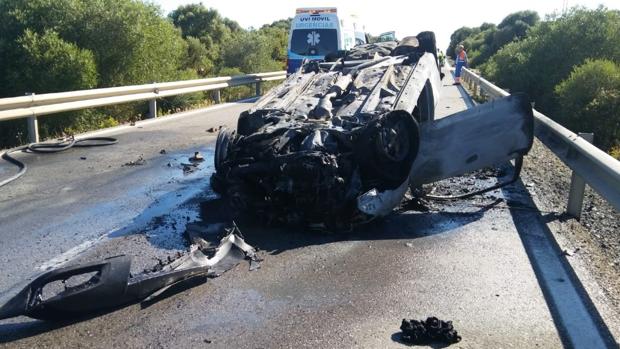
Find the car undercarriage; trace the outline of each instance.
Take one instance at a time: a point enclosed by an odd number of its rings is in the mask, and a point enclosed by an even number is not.
[[[449,117],[454,122],[434,121],[434,109],[438,100],[442,74],[437,59],[433,32],[423,32],[414,37],[408,37],[400,41],[363,45],[345,53],[328,55],[325,62],[307,62],[297,71],[263,97],[249,110],[240,114],[236,131],[223,129],[218,136],[215,158],[216,173],[212,177],[213,188],[227,198],[232,210],[244,215],[249,214],[267,223],[299,224],[330,230],[349,229],[353,226],[387,214],[401,201],[410,181],[415,185],[442,178],[415,178],[418,171],[432,176],[457,175],[477,168],[467,165],[450,173],[428,173],[435,165],[426,164],[425,169],[411,171],[417,162],[429,162],[428,157],[448,155],[439,150],[424,149],[428,158],[416,161],[425,142],[437,142],[431,138],[432,128],[444,127],[465,137],[482,137],[461,114]],[[479,168],[490,165],[492,161],[521,156],[531,147],[532,131],[531,109],[524,96],[515,96],[508,104],[509,113],[516,112],[517,126],[523,123],[522,132],[515,133],[516,140],[500,157],[475,155],[481,162],[472,161]],[[506,111],[498,104],[495,113]],[[448,130],[442,129],[441,133],[448,136]],[[454,123],[471,125],[462,127]]]

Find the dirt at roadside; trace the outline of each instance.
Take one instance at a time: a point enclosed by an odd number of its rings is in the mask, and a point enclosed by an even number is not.
[[[579,260],[594,276],[607,298],[611,301],[617,315],[620,315],[620,214],[597,193],[588,187],[585,195],[581,220],[579,221],[564,214],[568,196],[572,171],[548,149],[539,141],[535,139],[533,148],[525,159],[522,175],[522,179],[528,190],[532,195],[539,210],[544,211],[552,231],[568,259]]]

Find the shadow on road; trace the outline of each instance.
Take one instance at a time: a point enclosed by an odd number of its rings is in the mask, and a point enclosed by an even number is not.
[[[565,214],[549,213],[542,215],[539,210],[522,210],[521,207],[536,207],[535,203],[521,180],[502,190],[506,198],[513,221],[531,264],[549,309],[556,328],[565,347],[572,348],[586,347],[593,348],[618,348],[611,333],[598,312],[583,285],[566,259],[546,223],[557,220],[561,221],[567,218]]]
[[[373,221],[350,232],[330,232],[318,231],[305,228],[284,227],[280,228],[267,228],[248,221],[237,222],[247,242],[260,249],[274,255],[290,250],[309,246],[346,241],[369,241],[397,239],[415,239],[450,232],[481,219],[485,212],[496,206],[498,202],[496,201],[488,205],[484,206],[473,212],[407,212],[394,214],[383,219]]]
[[[402,344],[406,346],[413,347],[420,346],[429,347],[434,349],[438,349],[445,348],[449,347],[451,344],[435,342],[431,342],[418,345],[410,344],[403,341],[401,335],[403,334],[400,332],[396,332],[391,335],[391,340],[394,342]]]

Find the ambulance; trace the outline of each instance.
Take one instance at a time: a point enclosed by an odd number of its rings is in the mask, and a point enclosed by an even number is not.
[[[355,16],[338,13],[337,8],[332,7],[328,8],[300,8],[296,10],[296,14],[292,22],[289,38],[287,64],[287,73],[291,74],[298,70],[304,59],[310,60],[323,60],[326,54],[342,50],[348,50],[356,45],[366,43],[364,28]]]

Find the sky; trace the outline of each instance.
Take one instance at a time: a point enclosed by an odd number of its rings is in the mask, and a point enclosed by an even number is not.
[[[612,9],[620,9],[620,0],[517,0],[513,1],[497,0],[409,0],[377,0],[373,1],[357,0],[340,0],[336,1],[312,0],[202,0],[204,6],[216,9],[224,16],[236,21],[244,28],[256,28],[276,20],[294,16],[296,8],[330,6],[356,14],[366,26],[366,31],[374,35],[394,30],[400,38],[427,30],[434,31],[437,37],[438,48],[445,50],[449,44],[450,36],[455,30],[463,26],[478,26],[484,22],[498,23],[507,15],[513,12],[524,10],[533,10],[538,12],[541,18],[554,12],[561,12],[563,8],[577,5],[594,8],[601,4]],[[166,15],[180,5],[201,2],[200,0],[149,0],[160,5]]]

